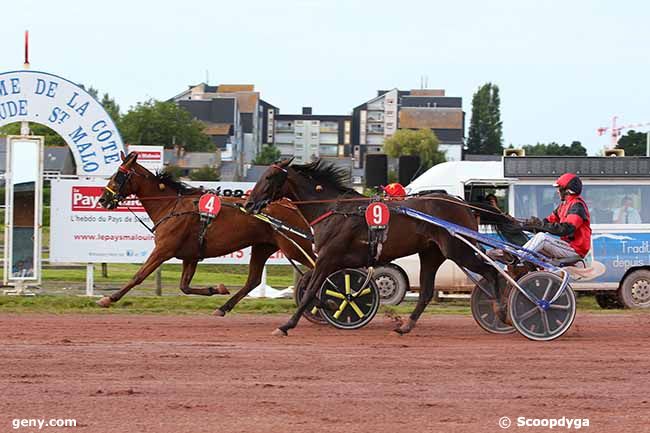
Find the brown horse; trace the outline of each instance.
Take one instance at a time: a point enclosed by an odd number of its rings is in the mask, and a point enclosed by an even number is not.
[[[174,257],[182,260],[182,273],[180,288],[183,293],[210,296],[219,292],[213,288],[191,288],[190,284],[198,263],[203,258],[221,256],[251,246],[252,250],[248,278],[244,286],[221,307],[215,310],[215,315],[222,316],[228,312],[245,296],[260,283],[264,265],[268,258],[278,250],[297,262],[310,267],[315,259],[310,241],[288,233],[278,232],[270,225],[242,211],[239,206],[243,204],[243,199],[222,197],[222,209],[208,227],[202,247],[199,238],[202,226],[196,203],[205,190],[187,186],[176,181],[164,174],[153,174],[137,163],[137,154],[131,153],[126,157],[122,154],[122,165],[109,181],[100,199],[100,204],[107,209],[113,209],[125,198],[131,195],[137,196],[154,224],[155,232],[155,247],[145,262],[132,279],[119,291],[98,301],[99,306],[106,307],[122,298],[129,290],[140,283],[164,262]],[[286,202],[268,208],[268,214],[308,233],[310,227],[297,209]]]
[[[313,221],[320,217],[320,222],[314,226],[315,244],[318,258],[300,306],[290,320],[275,331],[274,335],[287,335],[288,330],[296,326],[301,315],[329,274],[344,268],[360,268],[375,264],[369,253],[368,230],[360,208],[368,204],[368,199],[346,186],[349,180],[346,171],[322,160],[303,165],[290,165],[291,160],[285,160],[269,167],[262,175],[246,201],[246,208],[252,212],[257,212],[273,201],[285,197],[292,199],[308,220]],[[415,325],[421,314],[433,297],[435,276],[440,265],[448,258],[463,267],[484,276],[489,283],[494,285],[498,277],[496,271],[476,256],[475,252],[467,245],[450,235],[445,229],[407,217],[394,211],[397,206],[409,207],[434,216],[477,230],[476,216],[460,199],[444,194],[431,194],[422,199],[417,198],[388,202],[392,212],[386,240],[376,264],[385,264],[397,258],[417,253],[420,259],[420,292],[418,302],[407,323],[395,330],[401,334],[409,332]]]

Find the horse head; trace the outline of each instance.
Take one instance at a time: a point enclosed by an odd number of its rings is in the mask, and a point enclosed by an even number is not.
[[[271,164],[262,174],[249,195],[244,205],[246,210],[253,213],[258,213],[267,205],[271,202],[287,196],[289,193],[287,180],[289,176],[289,166],[293,160],[293,158]]]
[[[132,152],[125,156],[123,152],[121,152],[122,163],[114,175],[110,178],[108,183],[104,189],[102,196],[100,197],[99,204],[106,209],[112,210],[116,208],[121,200],[134,193],[131,179],[139,166],[136,162],[138,153]]]

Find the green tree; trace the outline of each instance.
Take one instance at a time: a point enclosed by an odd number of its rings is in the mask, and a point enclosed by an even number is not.
[[[101,101],[100,102],[111,118],[118,125],[121,117],[120,112],[120,106],[116,103],[115,99],[111,98],[108,93],[104,93]]]
[[[580,141],[573,141],[570,145],[560,144],[553,142],[546,144],[542,143],[538,143],[534,145],[525,145],[522,147],[526,152],[526,156],[587,156],[587,151]]]
[[[472,115],[470,123],[469,134],[467,142],[468,153],[473,154],[501,154],[503,149],[502,126],[502,122],[500,118],[500,99],[498,86],[491,83],[488,83],[481,86],[473,96],[472,101]]]
[[[161,145],[171,149],[174,143],[181,145],[188,151],[210,151],[216,148],[207,135],[203,133],[204,126],[200,121],[193,119],[188,111],[173,102],[149,100],[133,107],[121,118],[120,129],[124,140],[130,144],[140,144]]]
[[[272,144],[267,145],[263,145],[262,149],[256,156],[253,160],[253,164],[258,165],[269,165],[279,160],[281,156],[280,150]]]
[[[384,150],[388,156],[397,157],[404,155],[416,155],[420,157],[421,164],[425,170],[439,163],[446,161],[444,152],[439,150],[439,141],[433,131],[425,128],[417,130],[399,129],[395,134],[384,141]]]
[[[46,146],[65,146],[66,144],[62,137],[57,134],[54,130],[44,125],[36,123],[30,122],[30,135],[44,136],[44,142]],[[14,123],[3,126],[0,130],[0,135],[20,135],[21,126],[20,123]]]
[[[184,172],[182,168],[175,165],[168,165],[164,167],[163,172],[169,174],[174,179],[179,179],[183,176]]]
[[[212,167],[206,165],[199,169],[193,171],[189,173],[189,178],[194,181],[216,181],[220,180],[220,173],[218,168]]]
[[[646,156],[647,136],[648,133],[638,132],[631,130],[619,139],[616,148],[623,149],[625,150],[625,156]]]

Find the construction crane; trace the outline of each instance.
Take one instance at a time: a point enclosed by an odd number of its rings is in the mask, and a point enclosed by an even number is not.
[[[609,130],[611,137],[611,147],[612,149],[616,147],[622,131],[623,130],[635,128],[640,128],[650,126],[650,122],[647,122],[617,126],[616,122],[618,117],[613,115],[611,127],[601,127],[597,129],[598,136],[604,136]],[[650,134],[648,134],[648,139],[650,142]]]

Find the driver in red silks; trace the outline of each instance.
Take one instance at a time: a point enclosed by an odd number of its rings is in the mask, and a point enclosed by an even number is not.
[[[582,191],[582,182],[578,176],[572,173],[565,173],[557,179],[553,186],[557,188],[562,202],[548,217],[543,220],[533,217],[525,221],[523,225],[525,229],[538,232],[522,248],[541,253],[547,257],[557,259],[576,256],[585,257],[591,248],[591,239],[590,216],[587,205],[580,195]],[[508,254],[501,250],[495,249],[488,252],[489,257],[503,261],[509,261]]]

